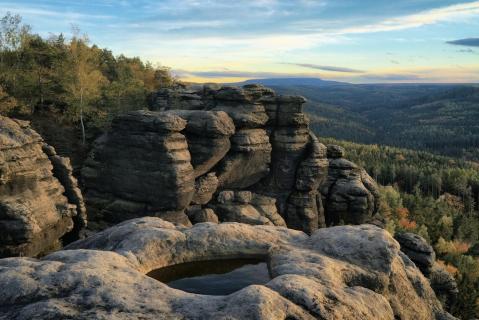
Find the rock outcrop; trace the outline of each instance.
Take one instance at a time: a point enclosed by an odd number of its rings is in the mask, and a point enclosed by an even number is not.
[[[348,224],[359,224],[367,222],[374,214],[378,210],[379,202],[379,191],[376,183],[367,173],[364,169],[349,161],[344,158],[344,149],[334,145],[330,145],[327,149],[329,164],[329,168],[327,180],[320,188],[325,206],[327,225]]]
[[[53,148],[45,144],[42,139],[35,131],[31,129],[28,122],[15,120],[0,116],[0,257],[11,256],[35,256],[46,252],[52,249],[60,247],[62,240],[77,240],[86,225],[85,207],[68,159],[58,156]]]
[[[188,228],[174,225],[158,218],[148,217],[125,222],[82,241],[71,244],[68,249],[51,254],[40,260],[21,258],[0,259],[0,285],[3,289],[0,295],[0,319],[58,319],[62,318],[89,319],[289,319],[400,319],[408,320],[455,319],[442,309],[426,279],[410,260],[399,249],[399,245],[386,231],[371,225],[334,227],[317,230],[309,236],[302,232],[274,226],[256,226],[234,223],[215,224],[204,223]],[[248,256],[264,256],[273,279],[264,285],[252,285],[225,296],[212,296],[187,293],[170,287],[145,275],[152,270],[185,262]]]
[[[97,141],[90,157],[83,170],[83,175],[90,218],[101,227],[131,218],[145,216],[158,216],[168,220],[189,225],[187,217],[196,221],[208,219],[223,221],[237,221],[259,224],[284,225],[310,233],[321,227],[346,223],[360,224],[371,220],[378,208],[378,194],[376,184],[364,170],[343,158],[344,150],[336,146],[325,147],[309,129],[307,116],[301,111],[305,98],[293,96],[278,96],[270,89],[257,85],[248,85],[241,88],[207,85],[193,87],[161,90],[154,98],[154,111],[131,112],[115,119],[111,131]],[[250,192],[260,204],[238,202],[235,195],[229,203],[219,201],[221,192]]]
[[[429,245],[425,239],[418,235],[413,233],[407,232],[402,232],[395,234],[395,239],[400,243],[401,249],[418,267],[422,271],[425,276],[429,276],[432,268],[435,262],[436,256],[433,248]]]
[[[195,194],[195,172],[192,165],[186,137],[180,132],[186,128],[187,121],[173,113],[164,113],[160,114],[146,111],[138,111],[125,114],[114,119],[111,131],[97,140],[91,156],[86,162],[82,172],[82,176],[86,189],[86,198],[89,209],[89,215],[94,222],[106,222],[112,224],[140,216],[160,216],[181,223],[189,223],[183,210],[189,205]]]
[[[454,278],[443,266],[436,262],[436,256],[432,246],[429,245],[426,240],[417,234],[406,232],[401,232],[394,235],[400,245],[401,251],[407,255],[430,281],[431,286],[440,300],[447,310],[452,306],[456,299],[459,292],[457,284]]]

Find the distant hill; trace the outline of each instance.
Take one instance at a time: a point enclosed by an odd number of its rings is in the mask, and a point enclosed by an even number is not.
[[[325,80],[318,78],[312,78],[306,77],[304,78],[277,78],[257,79],[253,79],[238,83],[234,83],[234,85],[242,85],[255,83],[260,84],[267,86],[311,86],[315,87],[334,86],[350,85],[349,83]]]
[[[375,143],[421,150],[425,150],[439,154],[479,161],[479,85],[437,84],[352,84],[316,79],[291,78],[293,79],[275,79],[249,80],[244,83],[261,83],[270,87],[280,94],[299,94],[309,99],[305,108],[312,120],[311,126],[318,135],[362,143]]]

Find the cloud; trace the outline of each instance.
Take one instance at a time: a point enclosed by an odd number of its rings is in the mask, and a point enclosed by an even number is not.
[[[400,30],[414,28],[446,21],[455,21],[469,17],[471,17],[479,14],[479,1],[474,1],[472,2],[464,3],[452,5],[434,9],[427,10],[414,14],[406,15],[398,17],[386,19],[378,23],[361,26],[357,26],[343,29],[340,33],[368,33]]]
[[[315,69],[319,70],[336,72],[347,73],[363,73],[366,71],[361,70],[343,67],[330,66],[326,66],[314,64],[302,63],[282,63],[284,64],[293,65],[302,67],[306,68]]]
[[[450,41],[445,42],[452,45],[466,46],[475,47],[479,47],[479,38],[467,38],[463,39],[456,40]]]
[[[276,78],[299,77],[319,77],[319,74],[315,73],[304,73],[300,74],[294,73],[264,72],[254,72],[244,71],[224,70],[202,71],[175,70],[172,70],[173,74],[180,78],[192,77],[211,78],[248,78],[252,79],[265,78]]]

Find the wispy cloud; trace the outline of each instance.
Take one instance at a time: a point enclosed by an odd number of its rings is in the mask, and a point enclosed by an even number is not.
[[[243,71],[223,70],[201,71],[193,71],[183,70],[173,70],[173,72],[177,77],[184,78],[189,77],[216,78],[249,78],[253,79],[266,78],[277,78],[300,77],[317,77],[321,76],[317,73],[292,73],[270,72],[253,72]]]
[[[455,40],[451,41],[447,41],[446,43],[454,45],[466,46],[473,47],[479,47],[479,38],[467,38],[463,39]]]
[[[315,64],[301,63],[282,63],[284,64],[293,65],[311,69],[315,69],[319,70],[336,72],[347,73],[363,73],[366,71],[350,68],[345,67],[329,66],[319,65]]]
[[[376,23],[363,26],[356,26],[344,29],[339,33],[365,33],[391,31],[415,28],[436,23],[450,21],[456,21],[459,19],[471,18],[479,14],[479,1],[474,1],[465,3],[457,4],[434,9],[426,10],[421,12],[388,19]]]
[[[156,63],[160,62],[188,76],[209,79],[217,77],[245,78],[299,76],[323,76],[331,78],[351,78],[355,81],[414,81],[416,76],[414,72],[396,72],[399,67],[407,68],[451,66],[457,62],[467,68],[479,66],[474,56],[446,49],[446,39],[455,39],[448,44],[477,47],[478,38],[471,38],[479,25],[479,0],[446,0],[396,1],[374,0],[362,1],[340,0],[335,1],[325,0],[181,0],[100,0],[92,1],[44,0],[0,0],[0,15],[10,11],[21,14],[25,22],[33,25],[34,31],[44,35],[69,31],[70,23],[77,24],[96,43],[115,52],[138,56]],[[407,57],[419,54],[428,59],[411,59]],[[472,72],[461,79],[473,79]]]

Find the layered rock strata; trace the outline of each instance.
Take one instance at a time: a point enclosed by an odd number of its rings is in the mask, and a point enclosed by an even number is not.
[[[376,183],[367,173],[363,168],[344,158],[344,149],[338,146],[332,145],[327,148],[329,167],[327,179],[320,188],[325,206],[327,225],[348,224],[359,224],[367,222],[374,214],[378,210],[380,194]]]
[[[61,246],[62,238],[77,239],[86,224],[85,210],[81,193],[78,188],[76,180],[72,175],[72,169],[67,159],[57,156],[53,148],[45,144],[40,136],[30,127],[28,122],[15,120],[0,116],[0,257],[11,256],[33,256],[38,255]]]
[[[266,319],[406,319],[423,320],[455,319],[444,311],[424,276],[399,249],[399,245],[387,232],[372,225],[334,227],[317,230],[309,236],[299,231],[271,226],[256,226],[234,223],[215,224],[203,223],[189,228],[177,226],[157,218],[149,217],[125,222],[69,246],[69,250],[60,251],[45,257],[41,260],[18,258],[0,260],[0,286],[4,288],[0,297],[0,319],[54,319],[64,318],[87,319]],[[154,269],[186,262],[250,257],[264,256],[273,279],[264,285],[251,285],[227,296],[212,296],[187,293],[173,288],[145,275]]]
[[[309,129],[307,116],[301,111],[305,98],[293,96],[278,96],[270,89],[257,85],[248,85],[241,88],[207,85],[163,90],[154,97],[153,112],[134,112],[121,116],[113,122],[112,130],[98,141],[83,171],[91,220],[107,221],[107,225],[130,218],[151,215],[187,224],[186,215],[196,221],[217,217],[219,221],[239,221],[263,224],[287,225],[292,228],[312,232],[320,227],[345,223],[363,223],[370,220],[377,210],[378,194],[375,183],[364,170],[342,158],[344,152],[337,146],[325,147]],[[250,203],[220,203],[220,192],[252,192],[271,208],[263,212]],[[153,130],[149,124],[156,121],[158,125]]]
[[[93,150],[82,171],[82,176],[86,189],[86,197],[91,219],[112,224],[128,219],[140,216],[161,216],[180,223],[189,223],[184,210],[191,202],[195,193],[195,172],[191,162],[191,158],[186,137],[180,132],[186,128],[188,122],[174,113],[157,113],[145,111],[137,111],[121,115],[113,120],[111,131],[98,139],[95,143]]]

